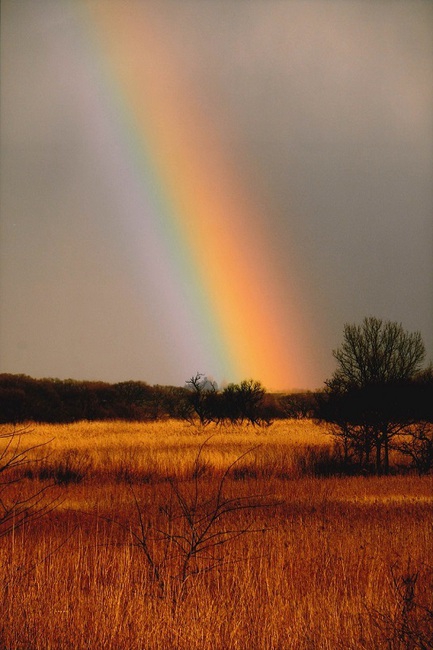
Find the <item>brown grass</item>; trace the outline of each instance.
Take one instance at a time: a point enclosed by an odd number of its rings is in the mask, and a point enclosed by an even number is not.
[[[431,609],[433,571],[432,532],[433,478],[413,476],[325,478],[304,475],[298,460],[304,451],[331,444],[324,430],[310,422],[284,421],[265,429],[240,428],[199,430],[182,424],[81,423],[65,426],[33,425],[27,439],[30,445],[53,438],[48,446],[50,455],[10,489],[32,492],[45,482],[61,465],[77,472],[76,480],[52,488],[63,500],[53,513],[0,539],[0,575],[1,592],[0,647],[10,650],[91,649],[208,650],[326,650],[418,648],[397,634],[405,615],[392,577],[417,572],[416,598]],[[238,510],[220,521],[220,530],[244,530],[250,525],[255,532],[245,533],[219,547],[216,568],[207,557],[181,588],[174,554],[165,564],[167,581],[163,592],[154,581],[142,549],[134,545],[134,533],[140,534],[139,512],[153,538],[156,529],[167,530],[166,507],[174,498],[169,476],[189,500],[197,490],[202,501],[214,495],[225,469],[241,454],[254,447],[232,470],[223,489],[225,499],[259,495],[267,506],[252,510]],[[424,634],[427,624],[416,607],[410,612],[412,627]],[[211,435],[200,457],[200,479],[191,479],[198,448]],[[162,542],[150,541],[152,553],[161,559]],[[172,525],[179,531],[186,521],[176,518]]]

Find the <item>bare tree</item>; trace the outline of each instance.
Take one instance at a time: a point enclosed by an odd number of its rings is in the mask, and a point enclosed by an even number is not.
[[[395,446],[398,451],[411,459],[411,464],[417,470],[420,475],[429,473],[433,468],[433,423],[429,422],[421,421],[408,428],[404,433],[401,439]]]
[[[195,376],[191,377],[186,383],[186,385],[190,391],[190,404],[192,408],[189,414],[189,419],[198,417],[201,425],[205,426],[219,419],[215,404],[217,393],[217,387],[216,383],[211,381],[202,373],[197,372]]]
[[[389,469],[389,451],[391,439],[402,432],[407,423],[408,414],[402,408],[399,398],[403,384],[411,381],[420,370],[425,356],[425,348],[419,332],[410,333],[404,330],[401,324],[367,316],[360,325],[350,324],[345,325],[342,345],[332,353],[339,364],[332,377],[326,383],[327,389],[326,396],[333,407],[331,420],[344,431],[344,436],[369,454],[369,449],[374,446],[376,454],[376,469],[378,473],[383,469],[387,473]]]
[[[326,383],[331,386],[336,385],[346,388],[363,388],[379,384],[398,382],[410,379],[420,370],[425,357],[425,347],[419,332],[410,333],[404,330],[401,323],[386,321],[370,316],[364,319],[361,325],[347,324],[344,327],[343,343],[339,348],[333,351],[333,355],[337,361],[338,367],[332,378]]]
[[[258,425],[260,426],[269,425],[271,421],[265,409],[264,400],[266,391],[260,382],[252,379],[244,380],[238,384],[230,384],[224,389],[223,394],[225,417],[230,420],[233,424],[242,424],[245,422],[254,426]]]

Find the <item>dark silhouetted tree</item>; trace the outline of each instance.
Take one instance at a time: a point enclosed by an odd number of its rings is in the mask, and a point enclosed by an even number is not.
[[[420,371],[425,357],[425,347],[419,332],[410,333],[404,330],[400,323],[386,321],[373,317],[366,317],[361,325],[349,324],[344,325],[343,343],[339,348],[333,351],[333,355],[337,361],[338,367],[330,381],[326,382],[328,386],[336,386],[347,389],[355,388],[360,389],[376,385],[390,384],[411,379]]]
[[[202,373],[197,372],[195,376],[186,381],[186,386],[190,392],[189,399],[190,408],[186,415],[188,420],[198,416],[201,425],[205,426],[218,419],[218,415],[216,407],[216,401],[217,387],[215,383],[208,380],[208,378]]]
[[[222,393],[224,414],[226,418],[235,424],[241,424],[245,422],[254,425],[264,425],[270,423],[269,412],[266,407],[265,400],[266,391],[260,382],[252,379],[247,379],[238,384],[229,384]]]
[[[284,416],[285,417],[293,419],[310,419],[316,417],[317,405],[316,394],[312,392],[304,392],[302,393],[291,393],[279,396],[278,399],[278,404]]]
[[[407,388],[419,372],[425,356],[425,348],[419,332],[410,333],[404,330],[401,324],[367,316],[360,325],[345,324],[342,346],[332,352],[338,365],[332,377],[326,382],[325,417],[336,425],[338,434],[344,441],[345,445],[355,451],[362,463],[369,463],[371,450],[375,450],[376,473],[389,470],[389,447],[391,439],[400,433],[414,415],[404,402],[408,393]]]

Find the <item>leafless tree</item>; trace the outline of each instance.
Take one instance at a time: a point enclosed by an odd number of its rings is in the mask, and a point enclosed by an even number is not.
[[[403,433],[401,440],[398,441],[395,446],[398,451],[411,459],[413,467],[417,470],[419,474],[426,474],[433,469],[433,423],[422,421],[409,426]]]
[[[380,472],[383,467],[386,474],[389,469],[389,459],[390,441],[401,432],[407,424],[407,416],[403,412],[400,404],[396,403],[397,388],[412,380],[420,370],[425,356],[425,348],[419,332],[410,333],[404,330],[401,324],[372,317],[366,317],[361,325],[345,324],[342,346],[332,352],[338,365],[333,375],[326,383],[329,402],[334,405],[333,413],[334,423],[341,428],[346,440],[353,440],[360,449],[364,449],[368,454],[372,445],[376,453],[376,471]]]

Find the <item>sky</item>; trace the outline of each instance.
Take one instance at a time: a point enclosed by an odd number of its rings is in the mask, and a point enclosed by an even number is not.
[[[331,352],[341,343],[344,324],[361,322],[366,315],[399,322],[409,331],[421,331],[429,361],[433,355],[433,2],[421,0],[1,0],[0,372],[114,382],[132,379],[155,384],[180,385],[200,371],[221,384],[246,378],[258,379],[270,390],[321,388],[336,366]]]

